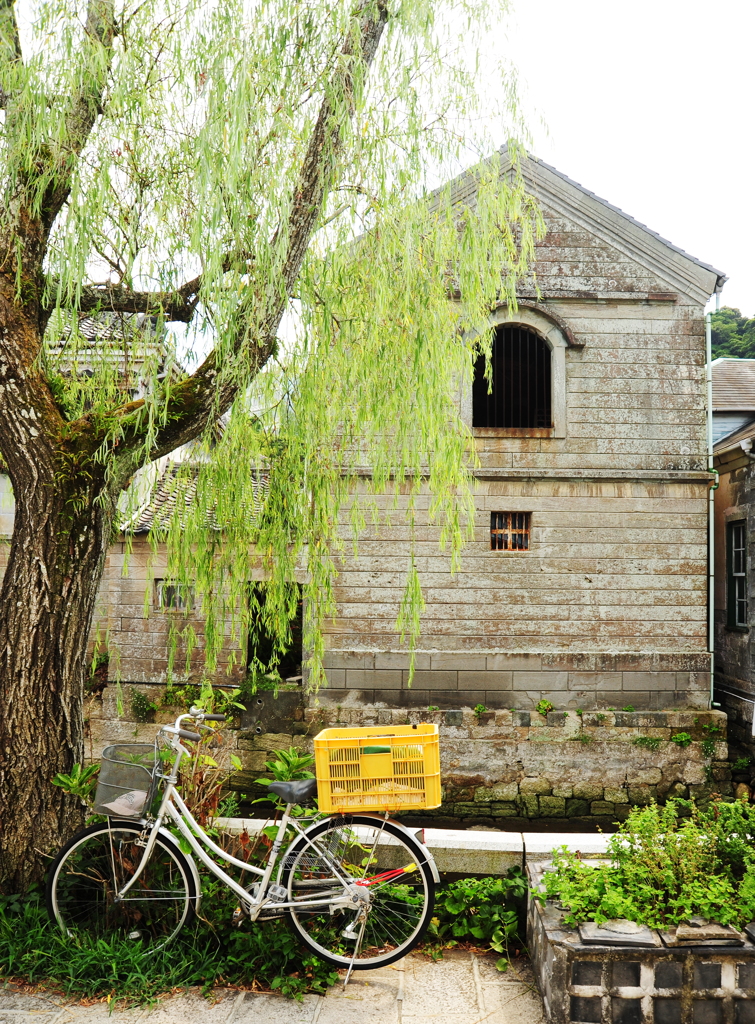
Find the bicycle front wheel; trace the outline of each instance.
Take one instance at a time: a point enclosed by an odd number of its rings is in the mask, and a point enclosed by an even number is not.
[[[148,862],[132,887],[121,900],[116,900],[117,894],[133,875],[141,864],[144,847],[137,842],[142,834],[142,825],[120,821],[111,821],[91,826],[74,836],[58,855],[49,871],[46,893],[47,909],[52,920],[69,936],[85,933],[95,938],[126,938],[154,950],[164,947],[193,917],[198,897],[193,874],[186,858],[174,844],[162,836],[158,837]]]
[[[321,959],[336,966],[364,970],[385,966],[403,957],[420,941],[430,922],[434,905],[435,887],[433,876],[422,847],[400,827],[376,817],[349,815],[327,819],[307,832],[306,838],[296,840],[285,856],[281,882],[287,888],[289,901],[302,904],[288,911],[292,927],[303,943]],[[342,906],[308,907],[313,899],[341,900]],[[347,907],[343,905],[346,888],[352,893]]]

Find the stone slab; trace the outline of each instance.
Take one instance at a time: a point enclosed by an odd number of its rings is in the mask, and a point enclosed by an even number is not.
[[[12,986],[0,988],[0,1020],[5,1024],[29,1024],[40,1021],[44,1024],[260,1024],[426,1024],[431,1021],[458,1024],[543,1024],[542,1006],[526,969],[516,964],[504,976],[494,969],[495,957],[480,957],[455,949],[436,962],[420,954],[412,954],[393,965],[373,971],[355,972],[346,988],[340,983],[330,988],[324,996],[308,995],[298,1002],[275,994],[217,989],[205,1000],[196,989],[161,999],[156,1005],[142,1008],[109,1008],[106,1002],[85,1006],[59,996],[48,999],[18,991]]]
[[[432,853],[440,873],[480,875],[504,874],[513,866],[523,867],[526,863],[551,860],[554,849],[565,847],[574,852],[578,851],[586,858],[600,858],[605,856],[610,836],[601,834],[563,833],[526,833],[482,830],[433,829],[427,827],[424,831],[424,842]],[[237,833],[245,830],[254,835],[271,822],[263,819],[219,818],[217,826]]]

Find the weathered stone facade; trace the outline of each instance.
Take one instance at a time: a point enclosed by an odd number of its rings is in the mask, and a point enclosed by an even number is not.
[[[360,542],[358,557],[344,557],[338,587],[339,618],[328,634],[329,701],[343,702],[350,693],[363,701],[405,706],[471,704],[529,709],[543,697],[562,710],[630,705],[642,708],[709,707],[710,659],[707,638],[707,500],[704,305],[722,277],[542,163],[528,161],[524,173],[543,210],[548,233],[538,246],[535,270],[539,295],[527,285],[520,288],[521,307],[511,315],[503,307],[491,316],[491,326],[517,325],[546,340],[552,360],[552,426],[543,428],[473,428],[471,387],[460,388],[460,412],[473,433],[478,457],[475,538],[464,552],[461,571],[452,576],[432,525],[419,528],[413,537],[399,522],[371,530]],[[412,549],[426,599],[413,684],[408,686],[409,660],[395,630],[405,570]],[[530,550],[490,550],[491,512],[530,513]],[[462,177],[454,189],[459,202],[470,201],[474,184]]]

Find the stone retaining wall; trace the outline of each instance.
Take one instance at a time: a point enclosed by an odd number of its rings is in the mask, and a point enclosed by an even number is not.
[[[548,818],[556,829],[560,822],[602,824],[626,817],[631,806],[675,796],[692,796],[703,802],[714,792],[731,797],[736,789],[727,757],[727,719],[720,711],[550,712],[545,716],[533,711],[499,710],[475,714],[471,708],[436,711],[374,707],[303,706],[296,687],[278,693],[262,692],[252,699],[237,725],[230,744],[242,758],[243,768],[233,787],[253,797],[263,790],[255,785],[273,751],[293,746],[311,751],[313,738],[323,727],[384,726],[434,720],[440,727],[443,806],[414,816],[441,824],[446,821],[516,827],[517,823]],[[119,715],[113,686],[89,703],[89,757],[96,758],[106,742],[142,741],[154,737],[156,722],[172,721],[181,709],[160,709],[151,722],[134,722],[128,685],[124,685],[123,713]],[[137,689],[159,705],[162,689],[157,686],[141,686]],[[672,740],[689,736],[687,745]]]

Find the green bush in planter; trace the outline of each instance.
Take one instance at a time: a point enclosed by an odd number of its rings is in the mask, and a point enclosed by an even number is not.
[[[592,867],[564,849],[554,855],[554,871],[545,874],[544,885],[547,896],[557,897],[565,912],[564,923],[573,924],[589,920],[601,923],[612,918],[624,918],[653,927],[671,926],[698,915],[709,920],[741,927],[755,918],[755,807],[740,801],[733,803],[714,802],[704,811],[688,800],[671,800],[663,808],[655,805],[635,809],[609,841],[608,852],[612,864]]]

